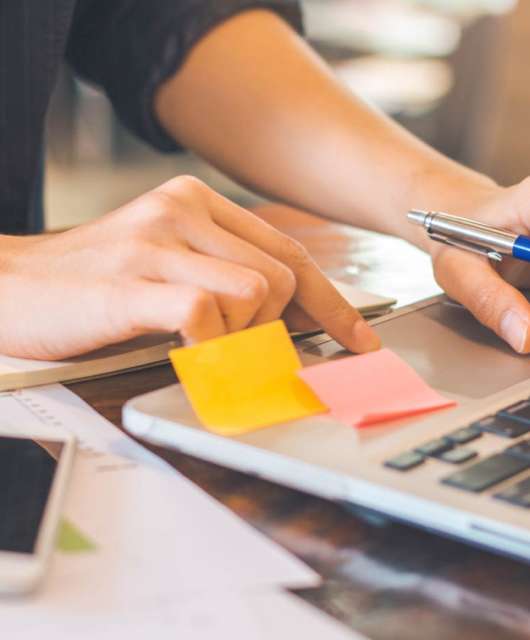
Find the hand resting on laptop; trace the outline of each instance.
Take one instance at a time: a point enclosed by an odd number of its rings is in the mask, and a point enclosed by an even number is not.
[[[51,360],[73,356],[150,332],[179,332],[188,344],[284,317],[291,329],[304,330],[322,327],[345,347],[358,353],[377,349],[380,343],[375,333],[321,272],[302,246],[254,215],[217,194],[195,178],[178,177],[96,221],[57,235],[33,237],[3,237],[0,282],[0,352],[7,355]]]

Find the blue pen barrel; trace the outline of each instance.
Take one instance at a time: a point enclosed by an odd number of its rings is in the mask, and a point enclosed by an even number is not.
[[[516,239],[513,246],[512,253],[513,257],[522,260],[530,262],[530,237],[519,235]]]

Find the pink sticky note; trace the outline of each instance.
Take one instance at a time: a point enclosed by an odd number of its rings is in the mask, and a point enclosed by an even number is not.
[[[323,403],[329,407],[331,415],[340,422],[357,426],[369,425],[418,413],[455,405],[455,402],[444,397],[427,385],[417,373],[397,355],[388,349],[383,349],[378,351],[331,361],[302,369],[298,374],[313,390]]]

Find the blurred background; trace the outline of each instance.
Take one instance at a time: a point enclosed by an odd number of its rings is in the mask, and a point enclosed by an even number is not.
[[[378,106],[415,133],[453,158],[486,172],[504,184],[514,183],[530,173],[530,86],[528,81],[530,62],[530,1],[523,0],[303,0],[307,33],[311,42],[331,64],[341,80],[352,90]],[[50,230],[71,226],[99,216],[165,180],[179,174],[192,174],[246,207],[259,201],[256,195],[242,189],[192,154],[163,155],[155,152],[128,134],[115,118],[105,96],[92,87],[80,82],[65,68],[62,72],[53,101],[48,124],[48,157],[46,183],[46,225]]]

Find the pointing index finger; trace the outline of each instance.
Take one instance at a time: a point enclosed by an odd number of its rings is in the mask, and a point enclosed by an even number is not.
[[[240,237],[286,265],[294,273],[297,283],[294,299],[305,312],[311,317],[331,336],[351,351],[360,353],[378,349],[381,345],[380,339],[359,313],[337,290],[322,272],[308,253],[299,243],[285,235],[255,215],[212,192],[211,214],[216,223],[231,233]]]
[[[320,270],[313,260],[308,256],[307,262],[300,265],[298,269],[293,269],[297,278],[298,285],[295,300],[326,332],[351,351],[359,353],[380,349],[381,342],[374,330],[370,327],[357,310],[353,307],[348,302]]]

